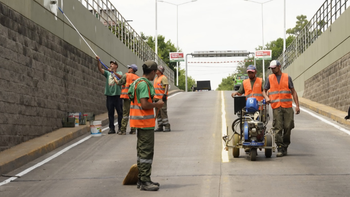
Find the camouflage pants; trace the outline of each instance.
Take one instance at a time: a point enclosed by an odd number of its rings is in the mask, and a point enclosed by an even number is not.
[[[121,122],[121,126],[120,130],[123,132],[126,132],[127,124],[128,126],[129,117],[130,109],[130,105],[131,101],[128,99],[123,99],[124,103],[123,101],[123,118]],[[131,128],[131,130],[135,130],[135,128]]]
[[[273,129],[275,133],[275,142],[278,147],[287,148],[291,142],[290,138],[291,136],[291,131],[294,127],[294,113],[293,108],[286,108],[278,107],[280,108],[273,109]]]
[[[149,130],[137,128],[137,164],[139,172],[139,179],[144,182],[151,181],[151,172],[153,160],[154,150],[154,130]]]
[[[168,120],[167,107],[167,99],[164,103],[163,107],[158,111],[158,114],[156,118],[157,118],[158,127],[161,128],[164,126],[169,129],[170,128],[170,124]],[[154,101],[156,102],[160,99],[156,99]]]

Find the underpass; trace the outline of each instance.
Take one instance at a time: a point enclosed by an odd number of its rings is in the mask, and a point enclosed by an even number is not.
[[[172,126],[172,132],[155,132],[155,153],[151,179],[161,183],[160,190],[156,192],[147,192],[136,189],[136,185],[128,186],[123,186],[122,182],[131,165],[136,163],[136,135],[121,136],[104,134],[100,137],[93,137],[65,152],[47,163],[16,179],[9,183],[0,186],[0,196],[142,196],[254,196],[346,196],[350,190],[347,186],[350,178],[350,171],[348,167],[350,149],[348,148],[350,141],[350,136],[342,131],[314,117],[302,110],[300,114],[295,116],[295,128],[292,132],[292,142],[288,151],[288,156],[277,158],[274,152],[271,158],[265,158],[263,151],[258,151],[257,161],[250,161],[242,149],[239,158],[233,158],[232,151],[223,151],[222,133],[226,128],[221,127],[226,124],[230,130],[231,122],[238,117],[233,114],[233,100],[230,96],[231,92],[208,91],[202,92],[176,93],[169,98],[168,107],[169,119]],[[15,175],[40,162],[68,146],[88,136],[86,135],[9,173],[9,175]],[[0,182],[3,183],[8,177],[1,177]],[[349,130],[347,126],[337,125],[343,128]],[[270,128],[272,120],[270,120],[268,128]]]

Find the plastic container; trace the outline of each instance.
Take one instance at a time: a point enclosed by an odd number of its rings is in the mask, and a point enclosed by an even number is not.
[[[75,127],[78,127],[79,125],[79,120],[80,114],[78,113],[74,113],[75,123]]]
[[[102,134],[101,132],[102,128],[101,130],[102,125],[102,121],[91,121],[90,124],[91,122],[90,127],[91,135],[94,136],[101,136]]]

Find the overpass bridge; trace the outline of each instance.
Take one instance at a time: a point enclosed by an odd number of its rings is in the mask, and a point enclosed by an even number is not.
[[[156,195],[215,196],[229,196],[233,194],[244,196],[261,195],[263,191],[272,191],[275,195],[296,196],[343,196],[349,193],[347,185],[350,173],[348,169],[349,157],[349,137],[347,133],[349,126],[335,123],[336,127],[327,124],[304,111],[296,119],[296,128],[293,133],[290,157],[266,159],[262,158],[258,160],[259,164],[248,162],[243,155],[238,161],[228,152],[228,160],[223,161],[221,135],[236,117],[232,112],[232,104],[229,93],[211,92],[182,93],[171,98],[169,104],[169,117],[174,131],[168,134],[157,133],[156,158],[154,169],[154,179],[160,181],[164,190]],[[53,13],[46,9],[42,0],[0,0],[0,77],[1,85],[0,100],[1,168],[4,163],[4,155],[12,156],[23,152],[22,168],[0,172],[12,176],[41,161],[31,161],[40,156],[39,160],[43,160],[83,138],[88,137],[88,129],[74,133],[67,131],[67,135],[61,136],[61,116],[68,111],[90,111],[103,116],[105,111],[103,91],[104,79],[97,71],[93,54],[60,14],[56,20]],[[280,57],[280,62],[285,62],[284,71],[292,76],[298,93],[305,105],[333,118],[342,111],[346,111],[350,103],[349,91],[350,73],[349,58],[350,14],[347,1],[327,0],[321,7],[310,24],[288,49],[285,57]],[[16,181],[0,187],[0,192],[7,196],[61,196],[64,192],[70,196],[107,195],[138,196],[134,188],[119,185],[129,167],[135,160],[135,137],[122,138],[118,136],[105,136],[90,139],[68,153],[34,170]],[[140,65],[144,60],[155,56],[132,32],[123,18],[117,20],[115,31],[107,28],[96,15],[83,1],[64,1],[63,9],[81,31],[103,60],[116,59],[121,65],[121,70],[125,73],[125,66],[131,62]],[[44,143],[51,136],[60,136],[60,143],[42,145],[40,151],[36,152],[26,146],[29,142]],[[80,20],[90,20],[95,23],[90,26],[82,25]],[[1,177],[0,182],[6,181],[7,177]],[[326,117],[320,117],[326,120],[332,122]],[[55,148],[55,152],[46,153]],[[263,196],[271,194],[267,192]]]

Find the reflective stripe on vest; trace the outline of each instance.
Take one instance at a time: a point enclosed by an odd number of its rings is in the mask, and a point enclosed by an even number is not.
[[[257,101],[262,101],[264,98],[262,92],[262,78],[259,78],[257,77],[253,85],[253,91],[251,88],[251,84],[250,79],[246,79],[243,81],[243,85],[246,97],[246,99],[252,97],[257,99]]]
[[[152,99],[150,93],[150,89],[146,81],[142,80],[141,80],[135,84],[134,100],[130,104],[130,119],[129,117],[130,123],[130,127],[141,128],[146,128],[155,127],[155,119],[153,107],[152,109],[142,109],[141,103],[138,103],[137,98],[137,92],[136,94],[137,85],[141,82],[143,82],[147,84],[149,95],[148,102],[152,103]]]
[[[161,76],[155,79],[154,82],[155,94],[154,99],[162,99],[162,95],[163,96],[165,92],[165,88],[161,85],[162,79],[163,77],[167,77],[165,75],[161,75]],[[168,96],[168,93],[167,94]]]
[[[282,73],[279,85],[275,74],[273,74],[269,75],[269,81],[270,85],[269,96],[271,104],[272,109],[275,109],[279,107],[286,108],[291,108],[292,106],[293,99],[292,98],[292,93],[290,89],[289,88],[288,74],[284,73]]]
[[[122,86],[122,88],[120,98],[127,99],[129,99],[128,92],[131,82],[132,83],[137,79],[140,77],[135,74],[131,73],[126,73],[126,81],[125,85]]]

